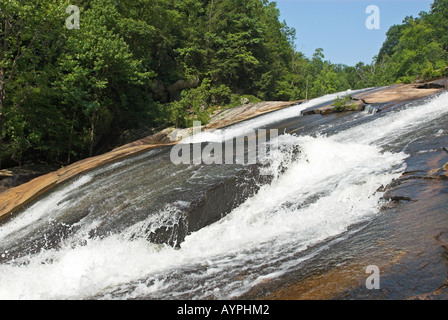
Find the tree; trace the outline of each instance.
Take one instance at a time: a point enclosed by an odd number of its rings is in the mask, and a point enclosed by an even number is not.
[[[89,125],[87,137],[89,156],[93,155],[95,145],[98,139],[110,130],[114,113],[120,112],[113,101],[119,99],[120,86],[130,84],[140,84],[155,74],[145,71],[142,66],[141,61],[135,59],[128,45],[114,27],[118,24],[120,16],[115,7],[108,1],[95,1],[89,10],[84,11],[82,20],[83,26],[80,30],[72,30],[67,42],[67,52],[59,59],[60,73],[61,77],[57,82],[66,105],[70,105],[74,113],[82,112],[87,118]]]
[[[404,25],[394,25],[387,31],[386,36],[386,40],[383,44],[381,49],[380,50],[377,59],[378,63],[379,62],[386,58],[386,56],[392,57],[391,56],[396,52],[404,27]]]
[[[58,10],[64,5],[64,1],[44,2],[36,0],[9,0],[11,1],[0,1],[0,34],[1,38],[0,57],[0,169],[1,167],[3,145],[4,121],[7,114],[5,107],[14,110],[24,103],[30,94],[32,89],[31,85],[32,77],[30,73],[36,73],[35,71],[41,61],[42,56],[33,51],[38,43],[45,40],[55,29],[56,21],[62,17],[62,11]],[[17,86],[10,96],[16,96],[15,99],[8,98],[10,92],[9,88],[18,78],[22,78],[21,87]]]

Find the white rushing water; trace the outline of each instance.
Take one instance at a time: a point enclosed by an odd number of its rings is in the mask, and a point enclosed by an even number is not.
[[[100,238],[91,238],[88,232],[102,221],[80,220],[81,228],[62,243],[59,248],[43,250],[32,255],[12,260],[0,265],[0,299],[59,299],[114,298],[123,299],[143,297],[162,298],[230,298],[240,295],[259,283],[294,269],[303,261],[318,253],[322,246],[301,255],[305,249],[344,234],[351,225],[370,220],[377,215],[382,195],[377,189],[401,175],[407,155],[400,152],[386,152],[383,147],[407,137],[410,132],[417,130],[448,113],[448,94],[444,94],[422,105],[389,113],[331,136],[299,136],[286,134],[279,137],[279,148],[272,157],[272,168],[275,178],[270,184],[262,186],[260,191],[219,221],[187,236],[180,249],[149,243],[143,233],[153,216],[130,227],[120,234],[113,234]],[[94,183],[87,176],[68,185],[45,202],[38,203],[20,216],[0,227],[0,240],[20,231],[25,225],[34,223],[45,215],[51,215],[51,209],[62,195],[69,193],[81,184]],[[180,204],[173,203],[166,206],[160,213],[161,218],[176,215]],[[286,164],[287,170],[283,173],[275,172],[280,162]],[[291,153],[295,146],[299,146],[301,153],[294,158]],[[64,205],[76,206],[76,198]],[[278,120],[279,111],[272,117]],[[0,249],[0,254],[9,254]]]

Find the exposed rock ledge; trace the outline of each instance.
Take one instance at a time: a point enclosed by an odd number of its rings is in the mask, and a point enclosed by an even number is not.
[[[439,92],[445,89],[445,83],[448,78],[438,80],[425,83],[415,84],[409,84],[393,85],[382,88],[376,89],[359,94],[352,95],[354,100],[347,103],[355,105],[354,111],[364,110],[365,106],[371,104],[371,105],[378,104],[384,105],[381,110],[383,110],[394,106],[400,104],[429,96]],[[303,115],[314,114],[328,115],[336,112],[333,104],[328,104],[330,105],[321,106],[317,108],[303,111]],[[435,83],[439,84],[443,82],[443,85],[432,85]]]

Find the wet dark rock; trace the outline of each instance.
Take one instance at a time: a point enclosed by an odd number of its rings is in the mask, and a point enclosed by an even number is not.
[[[419,191],[420,193],[430,181],[444,180],[448,180],[448,155],[444,146],[448,141],[448,136],[440,136],[442,137],[423,138],[415,141],[408,146],[405,151],[411,155],[406,161],[407,165],[407,171],[399,178],[394,180],[387,186],[378,190],[385,192],[383,198],[391,202],[408,201],[418,198]]]
[[[412,198],[401,196],[393,196],[395,197],[391,197],[390,200],[394,202],[403,201],[415,201],[411,199]]]
[[[413,198],[415,198],[418,192],[420,185],[419,181],[402,179],[396,179],[390,184],[385,188],[386,190],[383,196],[383,199],[392,202],[409,201],[413,201]]]
[[[307,115],[311,115],[315,114],[314,110],[305,110],[300,113],[305,116]]]
[[[148,240],[157,244],[167,244],[174,247],[180,247],[186,236],[207,226],[218,221],[240,205],[248,198],[256,193],[259,189],[261,185],[269,183],[273,177],[266,175],[260,175],[259,171],[262,166],[254,165],[244,170],[209,189],[200,197],[196,199],[182,216],[178,223],[169,227],[165,226],[148,235]]]

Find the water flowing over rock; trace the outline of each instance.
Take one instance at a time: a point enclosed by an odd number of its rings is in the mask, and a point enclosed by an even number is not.
[[[169,128],[154,135],[123,146],[103,155],[87,159],[38,178],[0,194],[0,272],[0,297],[39,299],[108,299],[250,299],[265,298],[280,299],[444,298],[448,296],[446,278],[447,208],[448,122],[447,93],[441,89],[419,89],[413,84],[338,93],[307,101],[249,103],[238,108],[218,111],[192,143],[178,140],[191,134],[191,129]],[[233,162],[225,165],[198,163],[176,165],[170,159],[170,148],[179,143],[201,151],[211,143],[223,145],[238,137],[245,137],[244,149],[232,148]],[[281,134],[269,136],[265,146],[258,145],[256,151],[269,147],[271,152],[260,163],[249,165],[235,161],[237,153],[249,156],[250,130],[275,129]],[[350,95],[359,103],[357,112],[319,112],[332,105],[337,96]],[[381,269],[381,290],[366,290],[366,267],[373,265]],[[372,113],[363,110],[365,104],[375,106],[379,112]]]

